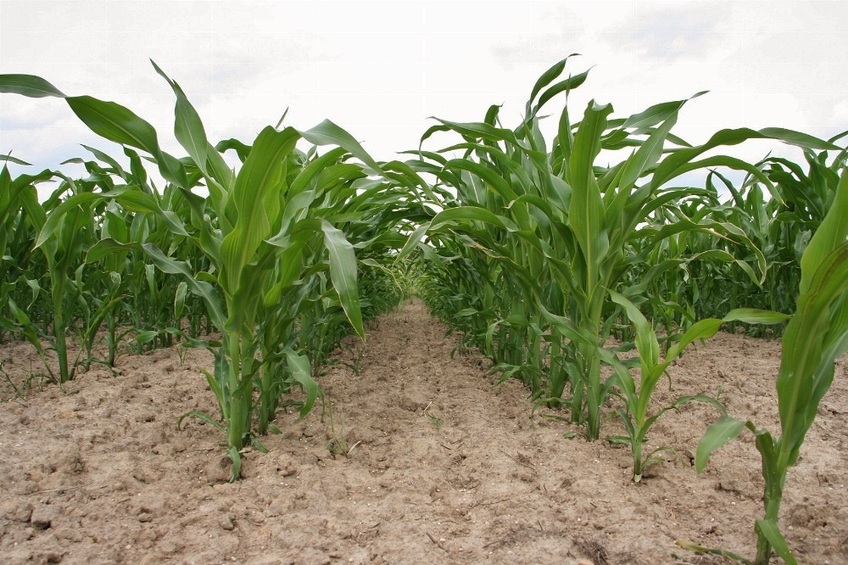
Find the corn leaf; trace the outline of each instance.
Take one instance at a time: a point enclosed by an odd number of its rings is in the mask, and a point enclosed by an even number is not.
[[[24,74],[2,74],[0,77],[0,92],[17,94],[33,98],[48,97],[66,97],[63,93],[50,83],[42,78],[37,76]]]
[[[197,280],[186,262],[175,260],[165,255],[154,244],[146,243],[141,247],[157,268],[166,273],[183,275],[192,292],[202,298],[209,309],[211,319],[216,328],[223,330],[225,326],[224,322],[226,317],[213,287],[209,283]]]
[[[747,128],[721,130],[713,135],[705,144],[699,146],[677,150],[666,158],[657,168],[651,183],[656,189],[666,182],[682,173],[685,169],[685,165],[698,156],[716,147],[735,145],[739,144],[750,139],[774,139],[804,148],[826,150],[840,150],[837,146],[809,135],[790,130],[778,128],[768,128],[757,131]]]
[[[719,420],[709,426],[699,443],[696,451],[695,464],[696,473],[701,473],[707,464],[711,453],[724,445],[738,436],[745,427],[745,423],[741,421],[728,416],[722,416]]]
[[[356,259],[353,247],[347,240],[342,232],[334,227],[324,219],[321,224],[321,228],[324,234],[324,242],[329,252],[330,266],[330,274],[333,285],[339,296],[343,308],[351,324],[356,332],[363,340],[365,335],[359,301],[357,282],[357,272]]]
[[[586,268],[584,282],[591,295],[593,287],[596,283],[601,262],[609,247],[608,235],[606,231],[604,206],[594,172],[594,161],[601,149],[600,139],[605,129],[607,116],[613,111],[610,105],[599,106],[593,100],[588,106],[575,138],[570,161],[572,191],[569,211],[568,222],[583,253]]]
[[[797,565],[797,561],[792,554],[784,537],[780,531],[776,520],[770,519],[768,520],[762,519],[756,521],[755,526],[757,533],[767,539],[776,553],[784,560],[787,565]]]
[[[198,114],[179,85],[167,76],[155,62],[151,60],[151,63],[158,74],[168,82],[176,96],[174,133],[176,138],[192,158],[199,169],[207,176],[207,151],[209,147],[204,127]]]
[[[220,280],[223,289],[232,297],[237,292],[243,269],[252,259],[260,244],[271,234],[271,217],[279,213],[279,193],[283,184],[284,159],[294,148],[299,136],[291,127],[279,133],[269,126],[261,131],[236,179],[232,197],[237,213],[237,218],[232,231],[224,237],[221,247],[222,266]]]
[[[290,349],[286,349],[285,354],[289,371],[292,376],[303,388],[306,394],[306,399],[300,411],[300,418],[303,419],[311,410],[316,400],[320,394],[320,389],[317,383],[312,379],[309,358],[304,355],[299,355]]]
[[[800,294],[809,291],[812,279],[825,256],[848,238],[848,190],[848,171],[842,174],[832,206],[831,210],[825,217],[806,249],[801,259],[801,266],[802,276],[800,286]]]
[[[345,130],[329,120],[325,120],[316,126],[308,130],[299,132],[302,137],[308,141],[316,145],[336,145],[345,149],[364,163],[376,172],[381,172],[381,168],[377,163],[353,137]]]

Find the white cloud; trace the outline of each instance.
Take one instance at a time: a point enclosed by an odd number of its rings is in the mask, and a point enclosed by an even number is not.
[[[172,136],[173,95],[147,61],[152,58],[181,85],[202,115],[211,139],[238,137],[246,142],[290,107],[288,123],[305,129],[329,117],[348,129],[380,159],[392,158],[394,152],[415,147],[433,115],[460,121],[480,120],[490,104],[505,104],[501,114],[507,126],[514,124],[537,77],[557,60],[574,51],[584,54],[569,64],[574,73],[593,66],[588,82],[574,93],[572,111],[579,116],[590,98],[613,103],[617,115],[628,115],[660,101],[685,98],[705,89],[711,93],[688,104],[681,116],[677,133],[696,143],[722,127],[778,125],[826,137],[848,128],[848,75],[844,72],[848,45],[841,23],[848,20],[848,3],[840,1],[771,2],[723,0],[715,2],[625,1],[353,1],[107,0],[0,0],[0,71],[39,74],[70,94],[89,94],[126,105],[155,125],[167,150],[182,153]],[[81,153],[78,143],[93,140],[60,100],[31,100],[0,94],[0,149],[47,167]],[[741,151],[749,158],[759,158],[774,147],[754,144]]]
[[[831,119],[836,123],[841,123],[844,125],[848,124],[848,100],[842,100],[836,104],[833,108]]]

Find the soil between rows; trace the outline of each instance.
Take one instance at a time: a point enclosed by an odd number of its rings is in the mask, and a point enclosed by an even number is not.
[[[319,381],[333,410],[322,415],[320,405],[302,422],[294,412],[281,411],[276,422],[283,433],[262,438],[270,453],[246,453],[242,481],[230,485],[220,432],[195,418],[176,431],[178,417],[190,410],[217,411],[200,368],[212,368],[211,354],[193,349],[182,360],[176,348],[119,358],[119,377],[96,365],[67,386],[28,391],[25,400],[5,398],[0,408],[0,560],[4,563],[597,563],[724,563],[720,557],[695,555],[675,545],[681,539],[752,556],[755,546],[753,521],[762,514],[760,464],[750,433],[716,453],[704,475],[696,476],[691,459],[705,426],[719,416],[713,407],[694,403],[660,418],[648,440],[651,447],[669,446],[675,450],[638,485],[631,482],[629,449],[563,436],[577,427],[532,412],[525,388],[513,380],[494,387],[479,356],[451,353],[458,341],[414,299],[372,324],[358,374],[341,362],[328,368]],[[833,387],[823,401],[798,463],[787,480],[781,526],[802,563],[848,563],[848,451],[846,359],[840,359]],[[655,404],[679,396],[721,390],[731,414],[777,430],[775,379],[779,364],[780,343],[721,333],[704,346],[693,347],[670,369],[672,390],[661,386]],[[10,376],[19,382],[38,365],[27,345],[20,344],[0,350]],[[603,435],[621,434],[621,425],[612,418],[604,422]],[[353,359],[347,351],[337,357],[351,366]],[[350,340],[352,351],[364,345]]]

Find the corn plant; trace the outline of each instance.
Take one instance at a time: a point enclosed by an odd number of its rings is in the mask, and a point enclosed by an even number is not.
[[[601,378],[601,359],[597,352],[610,335],[618,311],[608,292],[613,289],[632,300],[644,293],[654,278],[686,261],[685,257],[663,257],[637,282],[627,276],[631,268],[644,262],[667,239],[683,232],[699,232],[734,242],[751,251],[760,280],[765,266],[762,254],[739,227],[707,217],[689,218],[676,209],[664,214],[682,200],[702,198],[705,190],[669,184],[677,177],[694,170],[720,166],[746,171],[768,185],[769,179],[753,165],[724,154],[702,158],[703,153],[750,139],[775,139],[804,147],[829,148],[833,145],[800,133],[776,128],[721,130],[700,146],[691,146],[670,132],[687,99],[659,104],[627,118],[611,119],[612,105],[589,102],[579,123],[572,123],[567,104],[558,121],[558,135],[549,151],[539,127],[539,111],[554,96],[582,85],[586,72],[555,82],[565,69],[565,59],[544,73],[532,90],[523,121],[515,131],[499,127],[498,108],[492,106],[482,123],[460,123],[441,120],[424,134],[422,142],[438,131],[458,133],[464,140],[441,151],[448,153],[462,151],[462,157],[450,159],[420,151],[421,170],[435,175],[439,183],[455,190],[456,200],[441,203],[446,209],[416,232],[403,251],[410,252],[426,233],[461,232],[473,242],[468,252],[481,252],[500,265],[496,273],[505,286],[496,322],[508,320],[511,327],[525,333],[511,345],[519,351],[531,350],[530,358],[537,366],[543,356],[535,328],[549,327],[545,334],[551,357],[547,385],[539,397],[549,404],[568,404],[572,420],[584,425],[587,439],[599,438],[601,409],[615,380]],[[630,153],[610,167],[606,153],[623,150]],[[737,261],[732,255],[720,251],[710,254],[714,260]],[[570,386],[570,399],[560,399],[566,386]]]
[[[724,269],[711,273],[700,281],[702,294],[701,311],[709,315],[742,305],[790,313],[795,310],[794,298],[801,278],[800,259],[813,234],[830,208],[839,182],[839,172],[846,162],[846,150],[842,150],[830,160],[827,153],[804,150],[805,167],[782,158],[769,157],[757,165],[773,184],[769,188],[754,177],[748,177],[738,189],[729,180],[718,175],[731,197],[727,203],[715,209],[714,214],[741,227],[764,253],[767,266],[765,279],[762,285],[753,285]],[[835,136],[828,141],[835,144],[842,136]],[[717,289],[730,287],[730,292],[722,293]]]
[[[679,269],[667,270],[647,288],[647,301],[639,306],[648,318],[662,321],[667,328],[686,327],[697,319],[707,317],[720,317],[729,310],[740,307],[750,307],[792,313],[795,307],[794,300],[800,277],[800,259],[813,233],[830,207],[839,181],[839,173],[846,160],[846,149],[831,158],[828,153],[805,149],[803,163],[794,163],[784,158],[768,157],[755,165],[770,182],[764,183],[760,177],[749,174],[738,185],[716,169],[707,174],[704,198],[677,204],[690,219],[705,214],[717,221],[738,226],[763,254],[765,270],[761,277],[746,269],[746,265],[756,263],[756,256],[745,246],[705,233],[681,233],[666,240],[672,254],[679,251],[690,258]],[[743,326],[749,335],[781,335],[784,324],[768,327],[747,324]],[[631,279],[637,281],[656,264],[657,256],[632,271]],[[716,253],[723,253],[736,258],[734,262],[719,263],[702,259]],[[835,145],[845,134],[827,140]],[[732,322],[728,329],[736,329],[738,322]]]
[[[157,135],[152,126],[121,105],[88,97],[69,97],[41,78],[28,75],[7,75],[0,77],[0,91],[38,97],[49,96],[63,98],[86,125],[106,139],[147,152],[165,179],[180,191],[192,210],[189,225],[171,211],[162,208],[159,198],[128,186],[96,197],[156,216],[173,234],[190,239],[211,265],[210,271],[197,272],[190,261],[174,258],[150,242],[138,241],[127,244],[111,241],[102,243],[99,251],[140,246],[152,264],[165,273],[181,276],[192,292],[204,298],[212,322],[224,335],[222,347],[216,352],[215,372],[206,376],[218,400],[226,429],[228,453],[233,461],[233,480],[240,475],[240,450],[252,439],[253,385],[259,374],[257,330],[263,313],[303,276],[303,271],[316,268],[303,260],[316,257],[305,249],[314,250],[319,242],[328,251],[328,260],[320,270],[329,270],[331,282],[348,319],[360,336],[363,330],[357,295],[355,255],[343,233],[311,210],[324,194],[316,184],[327,166],[343,156],[337,151],[303,162],[295,144],[303,137],[319,144],[340,143],[378,170],[378,166],[347,133],[328,121],[302,134],[290,127],[280,131],[270,126],[262,130],[250,147],[238,175],[229,170],[219,152],[207,141],[203,125],[179,86],[156,67],[172,88],[177,97],[175,135],[188,153],[193,178],[205,180],[210,195],[206,201],[193,193],[187,165],[160,149]],[[54,234],[63,233],[62,224],[83,216],[79,208],[85,195],[74,195],[62,203],[40,231],[37,248],[49,243]],[[290,372],[308,389],[307,411],[318,390],[305,367],[305,357],[291,350],[285,352]],[[347,182],[363,175],[359,166],[350,165],[336,173]]]
[[[44,171],[38,175],[21,175],[13,178],[9,169],[6,163],[0,171],[0,263],[3,275],[0,290],[0,303],[9,306],[8,317],[5,307],[0,317],[3,332],[20,333],[22,329],[37,345],[40,354],[42,353],[36,325],[17,306],[15,298],[24,299],[23,287],[31,287],[35,299],[41,287],[26,270],[32,251],[32,247],[37,231],[45,220],[45,213],[38,201],[35,185],[40,182],[52,179],[54,174],[50,171]],[[6,156],[3,160],[25,165],[24,161]]]
[[[753,433],[762,461],[762,472],[765,482],[763,498],[765,515],[754,523],[758,540],[755,564],[768,564],[773,550],[787,563],[797,563],[777,523],[788,470],[797,462],[805,436],[816,416],[819,404],[833,381],[835,359],[848,350],[848,220],[848,171],[843,171],[832,205],[804,251],[801,261],[801,277],[797,298],[797,307],[785,330],[782,342],[783,349],[777,381],[778,404],[781,430],[780,436],[776,438],[767,430],[759,428],[752,422],[725,416],[710,426],[699,444],[696,455],[696,469],[699,473],[706,467],[711,453],[739,435],[746,428]]]
[[[43,253],[48,277],[51,297],[51,334],[43,336],[49,340],[51,349],[55,350],[58,360],[58,382],[63,383],[73,379],[79,358],[70,363],[68,356],[67,336],[73,326],[72,305],[79,296],[72,278],[82,260],[84,241],[91,231],[93,212],[90,207],[70,207],[63,209],[61,205],[51,209],[48,203],[49,213],[42,210],[34,216],[40,237],[33,247]],[[64,219],[63,223],[54,222],[55,227],[48,236],[42,237],[47,220],[54,213]],[[76,189],[74,182],[66,178],[58,191]],[[23,326],[29,325],[29,319],[22,311],[16,310],[15,314]],[[31,330],[24,333],[33,342]]]
[[[81,304],[84,308],[85,318],[79,337],[79,341],[87,356],[83,361],[86,370],[93,360],[113,369],[116,360],[119,340],[131,330],[119,332],[117,325],[117,316],[116,312],[127,296],[123,293],[125,288],[121,274],[114,271],[108,272],[98,271],[93,274],[89,274],[87,280],[90,284],[86,288],[80,285]],[[107,353],[105,359],[99,359],[95,357],[94,350],[98,332],[105,323],[107,331],[106,335]],[[81,273],[82,269],[76,271]]]
[[[613,367],[624,408],[618,412],[627,432],[627,436],[607,438],[615,442],[630,445],[633,457],[633,482],[640,482],[646,466],[661,460],[655,455],[668,448],[662,447],[643,455],[643,447],[647,432],[662,414],[693,401],[708,403],[717,407],[722,414],[726,414],[725,408],[717,398],[704,394],[678,397],[669,404],[651,413],[650,408],[653,391],[671,363],[680,356],[688,345],[695,341],[713,337],[723,323],[737,321],[749,323],[778,323],[789,317],[783,314],[751,309],[737,309],[730,312],[722,319],[710,318],[696,322],[669,347],[662,360],[660,357],[660,348],[656,333],[647,319],[631,301],[615,291],[610,291],[611,300],[622,307],[635,329],[640,375],[638,388],[627,366],[605,347],[598,350],[602,359]]]

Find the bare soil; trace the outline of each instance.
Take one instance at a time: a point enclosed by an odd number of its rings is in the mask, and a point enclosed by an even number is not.
[[[755,548],[754,520],[763,513],[759,457],[749,433],[716,453],[704,475],[695,474],[691,457],[706,426],[719,416],[715,407],[693,403],[661,417],[649,439],[650,447],[673,447],[639,484],[632,484],[629,449],[565,436],[579,428],[533,411],[525,389],[515,380],[496,386],[478,355],[451,352],[458,342],[414,300],[372,325],[356,374],[353,354],[343,351],[320,379],[331,413],[318,407],[302,422],[295,411],[281,411],[276,422],[282,432],[262,439],[270,453],[246,452],[242,480],[230,485],[221,432],[197,419],[186,420],[183,431],[176,430],[177,418],[193,409],[216,415],[216,405],[200,368],[212,369],[211,355],[192,349],[182,360],[177,348],[120,357],[116,374],[95,365],[67,386],[32,387],[19,399],[0,381],[5,402],[0,405],[0,558],[2,563],[434,563],[724,563],[723,557],[697,555],[676,545],[678,539],[752,556]],[[848,563],[848,448],[846,362],[841,358],[832,390],[824,399],[798,463],[787,480],[781,524],[790,546],[803,563]],[[704,346],[695,346],[670,370],[671,386],[658,391],[657,405],[677,396],[722,390],[731,414],[777,430],[775,380],[780,358],[780,343],[721,333]],[[0,350],[10,377],[19,385],[39,364],[27,346],[19,344]],[[621,434],[621,425],[612,416],[604,422],[603,435]],[[349,347],[358,353],[364,345],[351,340]]]

